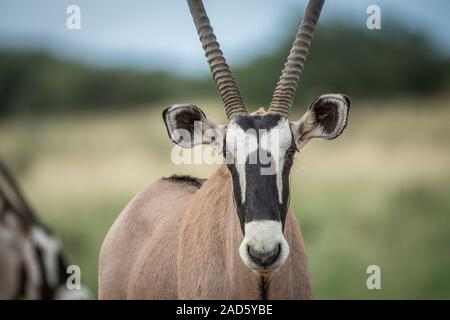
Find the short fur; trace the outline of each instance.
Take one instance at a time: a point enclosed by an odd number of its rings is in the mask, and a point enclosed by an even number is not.
[[[239,247],[243,237],[232,194],[231,175],[225,166],[221,166],[198,190],[187,185],[164,179],[157,181],[135,197],[120,214],[108,233],[101,248],[99,266],[99,299],[106,299],[308,299],[312,298],[311,278],[308,268],[308,260],[299,226],[291,209],[288,210],[284,234],[290,248],[290,253],[284,265],[270,275],[270,279],[261,282],[260,276],[245,266],[239,255]]]

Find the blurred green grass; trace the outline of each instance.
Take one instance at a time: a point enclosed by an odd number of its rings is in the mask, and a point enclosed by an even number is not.
[[[382,102],[354,101],[348,127],[343,135],[335,141],[315,141],[306,146],[297,157],[292,175],[292,203],[301,225],[309,256],[316,298],[346,299],[415,298],[450,298],[450,103],[447,96],[416,100],[402,99]],[[84,115],[72,115],[35,119],[19,118],[0,121],[0,155],[17,174],[28,198],[43,218],[60,236],[70,262],[81,267],[83,280],[96,295],[98,253],[105,234],[120,211],[137,192],[160,177],[174,173],[185,173],[206,178],[217,166],[175,166],[170,161],[171,143],[168,138],[160,115],[163,105],[137,108],[130,112]],[[380,265],[382,275],[382,290],[366,289],[366,267],[372,264]],[[223,111],[216,102],[193,100],[217,122],[224,121]],[[291,121],[306,109],[297,106]]]

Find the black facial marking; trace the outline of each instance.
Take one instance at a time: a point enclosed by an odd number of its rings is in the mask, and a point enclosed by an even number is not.
[[[259,116],[241,115],[236,118],[235,123],[245,131],[249,129],[253,129],[258,131],[260,129],[264,129],[269,130],[277,125],[282,116],[274,114],[268,114],[264,116]]]
[[[245,222],[260,220],[268,220],[281,221],[281,211],[280,209],[278,191],[276,187],[276,175],[261,175],[261,166],[257,164],[248,164],[245,169],[246,173],[246,196],[244,205],[246,210],[245,215]]]
[[[281,170],[283,190],[282,191],[282,202],[280,205],[277,183],[277,174],[271,174],[265,175],[261,173],[261,169],[269,167],[273,164],[273,159],[268,163],[261,163],[259,156],[259,150],[257,150],[258,155],[249,155],[245,165],[245,196],[240,189],[239,175],[234,163],[227,162],[232,178],[234,198],[238,215],[243,233],[245,234],[245,223],[260,220],[265,220],[280,221],[284,231],[284,224],[289,203],[289,175],[292,164],[292,156],[284,155],[285,159],[284,164]],[[270,114],[263,116],[240,115],[234,122],[245,131],[250,130],[255,130],[257,134],[258,143],[260,130],[264,130],[268,131],[276,126],[281,119],[280,115]],[[259,160],[254,164],[249,163],[250,158]],[[296,148],[294,140],[292,138],[291,148]],[[226,147],[224,143],[224,154],[226,154]],[[245,197],[245,202],[242,204],[242,197]],[[266,154],[271,159],[272,155]]]
[[[230,164],[228,168],[232,177],[232,181],[234,197],[233,197],[237,210],[241,228],[241,229],[244,235],[245,233],[245,228],[244,230],[245,220],[245,212],[242,203],[242,196],[241,198],[242,193],[239,182],[238,173],[235,166]]]

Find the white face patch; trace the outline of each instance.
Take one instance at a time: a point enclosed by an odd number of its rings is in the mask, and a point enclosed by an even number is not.
[[[58,281],[58,276],[59,272],[58,267],[58,255],[60,251],[60,246],[59,241],[52,236],[45,232],[42,228],[37,226],[32,228],[31,233],[31,240],[33,244],[41,249],[43,256],[43,260],[45,269],[46,277],[48,281],[51,286],[56,286]]]
[[[258,144],[257,133],[255,129],[250,129],[245,131],[238,125],[233,121],[231,121],[228,126],[226,138],[227,151],[230,152],[233,157],[232,159],[226,159],[232,161],[236,164],[245,164],[250,155],[258,150]]]
[[[279,203],[283,203],[283,194],[282,171],[284,164],[286,152],[291,145],[292,141],[292,134],[290,128],[289,121],[285,118],[281,118],[278,124],[260,137],[260,148],[263,154],[270,154],[272,163],[269,168],[261,168],[263,174],[276,174],[277,190],[278,191]]]
[[[245,236],[240,246],[239,251],[241,258],[246,265],[253,270],[258,271],[269,271],[274,270],[283,265],[289,254],[289,246],[283,235],[281,222],[272,220],[261,220],[257,221],[253,221],[245,224]],[[264,266],[261,265],[256,262],[249,253],[249,250],[263,256],[272,252],[276,251],[279,247],[279,252],[277,257],[270,265]]]
[[[239,177],[239,182],[241,194],[241,203],[245,202],[246,183],[245,164],[248,157],[249,159],[250,154],[255,153],[258,149],[258,144],[255,130],[251,130],[245,131],[233,121],[231,121],[228,126],[226,138],[227,155],[226,161],[229,163],[234,163]]]

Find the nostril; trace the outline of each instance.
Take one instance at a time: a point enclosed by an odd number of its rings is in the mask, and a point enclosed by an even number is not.
[[[272,263],[276,261],[280,254],[281,248],[281,244],[278,244],[274,249],[268,252],[262,252],[255,250],[250,246],[248,246],[248,252],[250,256],[254,261],[260,265],[264,266],[268,266],[272,264]]]

